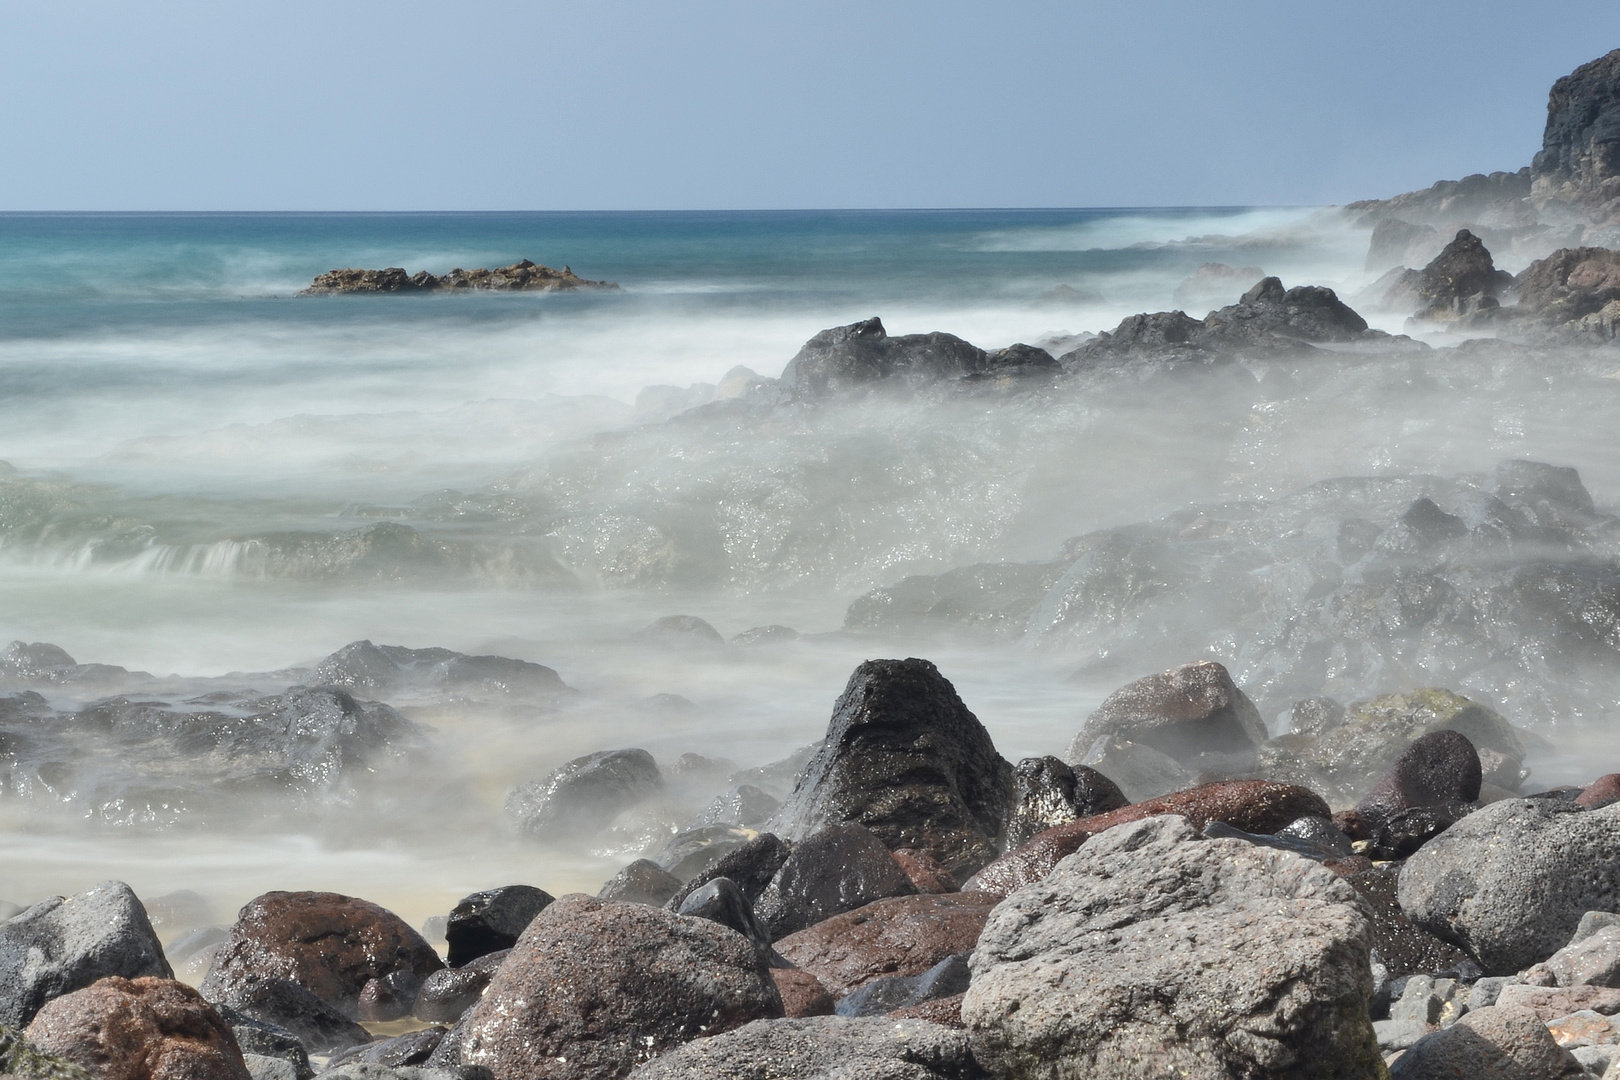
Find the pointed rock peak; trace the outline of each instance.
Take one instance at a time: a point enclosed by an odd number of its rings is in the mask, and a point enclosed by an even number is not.
[[[1282,302],[1286,294],[1285,290],[1279,278],[1274,276],[1268,276],[1260,281],[1241,297],[1240,303],[1251,304],[1277,303]]]

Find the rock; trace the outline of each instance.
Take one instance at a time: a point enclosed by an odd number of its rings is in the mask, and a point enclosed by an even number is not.
[[[777,951],[790,962],[815,975],[836,1000],[869,981],[886,976],[918,977],[951,956],[971,951],[997,898],[984,894],[963,893],[887,898],[828,919],[775,942]]]
[[[709,868],[693,877],[676,891],[663,905],[667,910],[678,911],[681,904],[689,894],[716,878],[725,877],[733,881],[750,903],[756,903],[772,880],[788,859],[793,846],[769,832],[758,835],[725,854]]]
[[[46,1003],[29,1024],[27,1039],[42,1051],[74,1062],[95,1073],[99,1080],[247,1080],[248,1072],[231,1028],[194,989],[169,979],[144,977],[133,980],[112,976]]]
[[[916,387],[939,382],[972,379],[1009,379],[1054,373],[1058,364],[1042,349],[1020,344],[990,354],[953,335],[939,332],[890,337],[878,317],[823,331],[811,338],[782,372],[780,384],[789,397],[807,401],[869,389],[882,384]]]
[[[1285,290],[1277,277],[1267,277],[1255,285],[1235,304],[1210,313],[1194,341],[1225,348],[1307,342],[1347,342],[1360,337],[1368,328],[1366,321],[1338,298],[1332,289],[1319,286],[1298,286]]]
[[[440,969],[427,977],[413,1004],[412,1013],[418,1019],[431,1022],[453,1023],[469,1008],[478,1002],[501,964],[510,953],[508,949],[482,955],[461,967]]]
[[[498,656],[471,656],[440,648],[416,649],[388,645],[378,646],[367,640],[353,642],[320,661],[311,673],[312,681],[364,695],[395,699],[401,695],[425,695],[498,699],[510,697],[555,698],[569,690],[554,670],[539,664]]]
[[[1489,1077],[1504,1080],[1555,1080],[1581,1077],[1581,1070],[1575,1060],[1552,1039],[1545,1026],[1530,1012],[1498,1005],[1470,1012],[1454,1026],[1424,1036],[1396,1060],[1390,1071],[1391,1080],[1436,1080],[1453,1077]]]
[[[749,628],[731,638],[731,642],[738,645],[749,646],[772,645],[800,640],[801,635],[793,628],[776,624]]]
[[[1399,867],[1390,865],[1374,866],[1370,864],[1355,872],[1344,874],[1345,879],[1362,897],[1372,918],[1373,948],[1391,978],[1450,970],[1465,960],[1464,954],[1453,945],[1412,924],[1401,910],[1397,898]]]
[[[1586,911],[1620,909],[1620,850],[1612,841],[1620,822],[1620,804],[1584,812],[1553,800],[1517,799],[1492,803],[1458,822],[1409,858],[1400,874],[1399,904],[1415,924],[1465,949],[1490,974],[1509,974],[1546,959],[1567,942]]]
[[[549,893],[529,885],[512,885],[473,894],[458,902],[447,917],[445,937],[448,947],[448,962],[451,967],[460,967],[486,954],[510,949],[529,922],[554,899]]]
[[[1569,1049],[1582,1045],[1597,1045],[1620,1046],[1620,1020],[1605,1016],[1592,1010],[1582,1010],[1575,1013],[1548,1021],[1547,1028],[1559,1045]]]
[[[956,879],[926,852],[910,849],[897,849],[891,855],[919,893],[928,894],[952,893],[959,891],[960,886]]]
[[[715,867],[727,856],[747,846],[758,834],[753,830],[729,824],[700,825],[676,833],[657,854],[654,860],[679,880],[688,883],[700,877],[706,880],[715,875]]]
[[[1482,793],[1480,797],[1484,798],[1485,785],[1489,785],[1511,794],[1517,792],[1529,772],[1523,769],[1523,762],[1500,752],[1486,748],[1477,751],[1482,773]]]
[[[1014,787],[1012,811],[1009,816],[1006,844],[1014,849],[1045,829],[1124,806],[1128,801],[1117,785],[1097,770],[1084,765],[1072,767],[1053,756],[1023,759],[1014,768]]]
[[[1554,954],[1545,961],[1545,965],[1555,978],[1556,985],[1565,987],[1583,984],[1620,989],[1620,926],[1609,926],[1577,939]]]
[[[887,975],[865,982],[836,1003],[836,1014],[843,1016],[864,1016],[889,1014],[898,1009],[915,1007],[931,1001],[960,996],[968,989],[970,978],[967,951],[946,958],[919,976]]]
[[[1195,772],[1168,755],[1152,747],[1125,739],[1105,739],[1093,743],[1082,761],[1076,764],[1108,776],[1114,780],[1128,801],[1141,801],[1188,788],[1198,783]]]
[[[1347,717],[1347,710],[1342,704],[1329,697],[1313,697],[1296,702],[1290,711],[1289,732],[1305,738],[1314,739],[1342,725]]]
[[[638,859],[627,866],[606,883],[597,895],[599,899],[640,903],[661,907],[684,888],[679,879],[648,859]]]
[[[870,828],[888,848],[913,848],[926,851],[953,874],[969,873],[996,856],[1012,794],[1012,767],[995,750],[989,734],[959,698],[951,684],[927,660],[868,660],[856,669],[835,706],[825,742],[802,773],[769,830],[791,841],[806,837],[827,825],[850,822]]]
[[[726,795],[716,797],[693,821],[694,826],[717,824],[727,824],[745,827],[758,826],[765,822],[780,809],[781,802],[754,785],[742,784]]]
[[[499,1077],[538,1080],[584,1076],[621,1077],[634,1066],[695,1037],[720,1034],[759,1018],[780,1017],[783,1004],[768,969],[751,943],[733,931],[704,919],[685,918],[643,905],[602,901],[576,894],[559,898],[531,923],[469,1017],[461,1046],[462,1063],[487,1066]]]
[[[1234,296],[1239,296],[1266,276],[1261,268],[1252,266],[1235,268],[1221,263],[1204,263],[1178,285],[1172,297],[1173,302],[1182,310],[1205,310],[1228,301]]]
[[[454,269],[440,277],[421,270],[413,275],[398,267],[377,270],[348,268],[332,270],[317,276],[310,286],[297,295],[306,296],[357,293],[417,293],[462,290],[529,291],[564,291],[580,289],[619,289],[616,283],[583,279],[566,267],[559,270],[524,259],[510,265],[492,269],[480,268],[472,270]]]
[[[1574,204],[1595,222],[1612,217],[1612,202],[1615,197],[1615,177],[1620,174],[1620,49],[1579,67],[1553,84],[1548,100],[1548,117],[1543,137],[1543,146],[1532,162],[1533,194],[1538,203],[1553,201]]]
[[[1373,990],[1369,959],[1371,929],[1353,890],[1333,873],[1292,854],[1229,840],[1201,840],[1185,820],[1161,815],[1100,833],[1039,883],[1013,893],[993,911],[971,959],[972,983],[961,1008],[978,1062],[999,1076],[1091,1075],[1113,1077],[1380,1077],[1384,1071],[1366,1006]]]
[[[304,1080],[298,1073],[293,1064],[285,1059],[243,1052],[243,1061],[252,1080]]]
[[[1554,987],[1537,986],[1524,983],[1509,983],[1501,987],[1497,1000],[1497,1004],[1528,1010],[1539,1016],[1545,1022],[1579,1011],[1590,1010],[1606,1016],[1620,1014],[1620,989],[1590,986]]]
[[[107,976],[172,978],[173,974],[139,899],[125,884],[110,880],[69,898],[56,897],[40,902],[0,924],[0,1026],[25,1026],[48,1001],[84,988]]]
[[[292,1069],[294,1080],[310,1080],[314,1075],[304,1043],[293,1032],[279,1025],[253,1019],[228,1006],[216,1006],[216,1011],[230,1027],[245,1058],[256,1057],[282,1060]],[[254,1064],[250,1059],[247,1064],[252,1073]]]
[[[306,1051],[319,1054],[339,1051],[371,1040],[370,1033],[351,1018],[298,983],[286,978],[264,977],[255,972],[231,983],[222,993],[206,988],[203,992],[237,1030],[242,1028],[241,1018],[291,1033]]]
[[[429,1059],[447,1032],[444,1027],[430,1027],[375,1042],[361,1050],[356,1061],[393,1067],[422,1065]]]
[[[1580,793],[1574,800],[1575,804],[1586,809],[1596,809],[1620,800],[1620,773],[1611,773],[1597,779]]]
[[[488,1070],[463,1067],[450,1068],[419,1066],[392,1066],[360,1061],[353,1061],[329,1069],[321,1074],[324,1080],[493,1080]]]
[[[656,620],[635,635],[641,639],[676,646],[711,646],[724,644],[725,639],[712,625],[697,616],[685,615],[671,615]]]
[[[1469,313],[1499,306],[1497,296],[1515,282],[1512,275],[1496,269],[1490,253],[1482,242],[1470,230],[1462,229],[1440,253],[1424,267],[1416,282],[1416,290],[1425,307],[1416,313],[1417,318],[1438,321],[1453,320]]]
[[[79,1065],[61,1058],[41,1053],[27,1042],[22,1032],[5,1025],[0,1025],[0,1076],[17,1080],[97,1080],[91,1073]]]
[[[1111,366],[1138,359],[1163,360],[1203,359],[1209,351],[1200,339],[1205,323],[1178,311],[1136,314],[1125,318],[1110,332],[1103,332],[1060,357],[1059,362],[1069,371]]]
[[[850,911],[882,898],[915,894],[916,888],[876,835],[858,824],[832,825],[798,842],[757,900],[754,909],[773,941],[846,911]]]
[[[1253,767],[1257,748],[1266,741],[1266,728],[1252,702],[1235,685],[1225,667],[1212,661],[1200,661],[1140,679],[1112,693],[1090,717],[1070,744],[1066,757],[1072,762],[1084,761],[1093,745],[1104,739],[1125,739],[1151,747],[1192,769],[1244,770]]]
[[[1620,251],[1603,248],[1580,247],[1561,249],[1531,263],[1516,279],[1519,296],[1515,311],[1549,325],[1566,324],[1600,311],[1608,304],[1620,298]]]
[[[977,1080],[985,1075],[972,1058],[965,1032],[922,1021],[894,1021],[884,1018],[815,1017],[780,1021],[760,1021],[724,1035],[701,1039],[643,1065],[632,1074],[634,1080],[852,1080]]]
[[[1367,853],[1378,860],[1403,859],[1468,813],[1470,804],[1479,798],[1482,772],[1479,754],[1465,736],[1455,731],[1437,731],[1421,737],[1400,755],[1355,809],[1361,820],[1360,830],[1373,847]]]
[[[245,905],[201,987],[204,996],[298,1031],[298,1027],[275,1015],[264,1015],[240,1003],[247,982],[289,980],[350,1019],[394,1019],[407,1015],[424,979],[444,964],[417,932],[392,913],[365,900],[324,892],[269,892]]]
[[[1253,780],[1213,782],[1050,829],[990,864],[964,884],[964,891],[981,891],[1001,896],[1042,879],[1064,858],[1078,850],[1088,838],[1115,826],[1158,815],[1173,814],[1186,818],[1196,830],[1217,820],[1249,833],[1273,833],[1301,816],[1328,816],[1326,804],[1313,792],[1296,786]]]
[[[894,1010],[887,1014],[890,1021],[909,1020],[921,1020],[953,1028],[965,1029],[961,1016],[961,1006],[965,994],[959,994]]]
[[[1391,268],[1426,264],[1442,249],[1443,241],[1440,232],[1431,225],[1410,223],[1395,217],[1385,217],[1378,221],[1373,229],[1364,268],[1368,273],[1381,273]]]
[[[1351,840],[1332,823],[1331,819],[1315,816],[1303,816],[1276,831],[1275,835],[1281,838],[1301,840],[1312,845],[1319,850],[1342,858],[1351,855],[1353,851]]]
[[[1362,226],[1373,225],[1391,217],[1453,231],[1462,222],[1491,221],[1499,228],[1534,220],[1527,203],[1532,183],[1530,168],[1515,171],[1471,175],[1459,180],[1443,180],[1426,189],[1407,193],[1383,200],[1365,200],[1348,204],[1345,209],[1358,218]]]
[[[772,968],[771,975],[783,1000],[784,1016],[788,1018],[833,1015],[835,1011],[835,1003],[822,984],[812,973],[796,968]]]
[[[679,915],[706,919],[730,928],[749,940],[769,965],[773,958],[770,935],[755,914],[752,905],[735,883],[723,876],[711,880],[685,897],[678,910]]]
[[[627,749],[614,751],[601,751],[573,759],[543,780],[518,786],[509,796],[504,809],[522,833],[535,837],[574,838],[593,835],[605,829],[620,811],[662,791],[662,780],[656,762],[645,750]]]
[[[1588,911],[1582,917],[1575,932],[1570,939],[1570,944],[1574,944],[1607,928],[1620,927],[1620,913],[1599,911]]]
[[[848,631],[889,634],[925,632],[938,629],[967,630],[993,636],[1010,636],[1022,633],[1028,613],[1061,577],[1065,566],[1046,563],[989,563],[955,569],[938,576],[911,575],[893,586],[873,590],[852,602],[846,613],[844,627]]]
[[[989,381],[1004,384],[1017,380],[1054,376],[1062,372],[1061,366],[1055,358],[1043,348],[1023,343],[1016,343],[1010,346],[987,353],[985,360],[986,370],[971,373],[964,377],[966,381]]]
[[[192,890],[179,890],[142,902],[153,930],[165,938],[176,938],[180,932],[191,929],[213,921],[212,907],[204,897]]]

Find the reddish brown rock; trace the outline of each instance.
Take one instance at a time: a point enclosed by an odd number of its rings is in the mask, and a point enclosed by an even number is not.
[[[783,957],[816,976],[836,1000],[868,981],[886,975],[914,976],[922,974],[947,957],[972,951],[996,898],[987,894],[956,894],[891,897],[836,916],[777,941],[774,946]]]
[[[1575,804],[1586,809],[1596,809],[1620,800],[1620,772],[1600,777],[1587,787],[1574,800]]]
[[[770,973],[782,998],[785,1018],[796,1018],[834,1014],[835,1002],[821,983],[814,975],[801,969],[772,968]]]
[[[386,1020],[406,1016],[425,978],[445,965],[422,937],[396,915],[369,901],[327,892],[270,892],[248,902],[219,951],[200,989],[209,1000],[229,1001],[238,987],[252,979],[284,979],[297,984],[351,1018]],[[362,1015],[362,996],[370,1008]]]
[[[915,1019],[922,1020],[955,1028],[966,1028],[961,1016],[964,993],[894,1010],[886,1014],[886,1019],[893,1020]]]
[[[890,853],[920,894],[937,894],[957,892],[961,888],[955,877],[927,852],[917,849],[900,849]]]
[[[59,1056],[89,1069],[100,1080],[249,1080],[249,1074],[232,1030],[195,989],[173,980],[148,977],[133,980],[109,976],[82,990],[52,1000],[41,1009],[27,1029],[28,1040],[43,1053]]]
[[[1590,1010],[1603,1015],[1620,1015],[1620,988],[1609,988],[1593,986],[1546,987],[1523,984],[1508,984],[1502,988],[1497,1004],[1527,1009],[1535,1013],[1544,1023],[1584,1010]]]
[[[623,1077],[636,1065],[691,1039],[728,1031],[757,1019],[782,1017],[784,1004],[764,960],[745,936],[706,919],[685,917],[641,904],[609,901],[573,894],[554,901],[529,924],[465,1022],[460,1063],[486,1066],[505,1080],[568,1080]]]
[[[1024,846],[995,860],[964,884],[964,891],[977,891],[1000,896],[1044,878],[1061,859],[1074,853],[1090,837],[1117,825],[1165,814],[1175,814],[1187,818],[1196,830],[1215,820],[1250,833],[1270,834],[1303,816],[1329,817],[1332,813],[1320,796],[1303,787],[1260,780],[1218,781],[1134,804],[1103,814],[1086,818],[1042,832]]]

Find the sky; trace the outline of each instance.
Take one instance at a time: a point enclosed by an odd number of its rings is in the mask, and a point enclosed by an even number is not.
[[[1544,8],[1510,1],[1074,0],[858,0],[643,0],[420,2],[0,0],[0,210],[480,210],[1311,205],[1387,195],[1470,173],[1522,167],[1539,147],[1551,81],[1620,44],[1620,5],[1611,0],[1564,0]]]

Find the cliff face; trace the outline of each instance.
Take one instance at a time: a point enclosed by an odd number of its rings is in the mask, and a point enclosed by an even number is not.
[[[1620,50],[1615,50],[1556,81],[1550,93],[1543,147],[1532,163],[1532,197],[1539,207],[1556,209],[1560,203],[1591,221],[1602,222],[1620,217]]]

